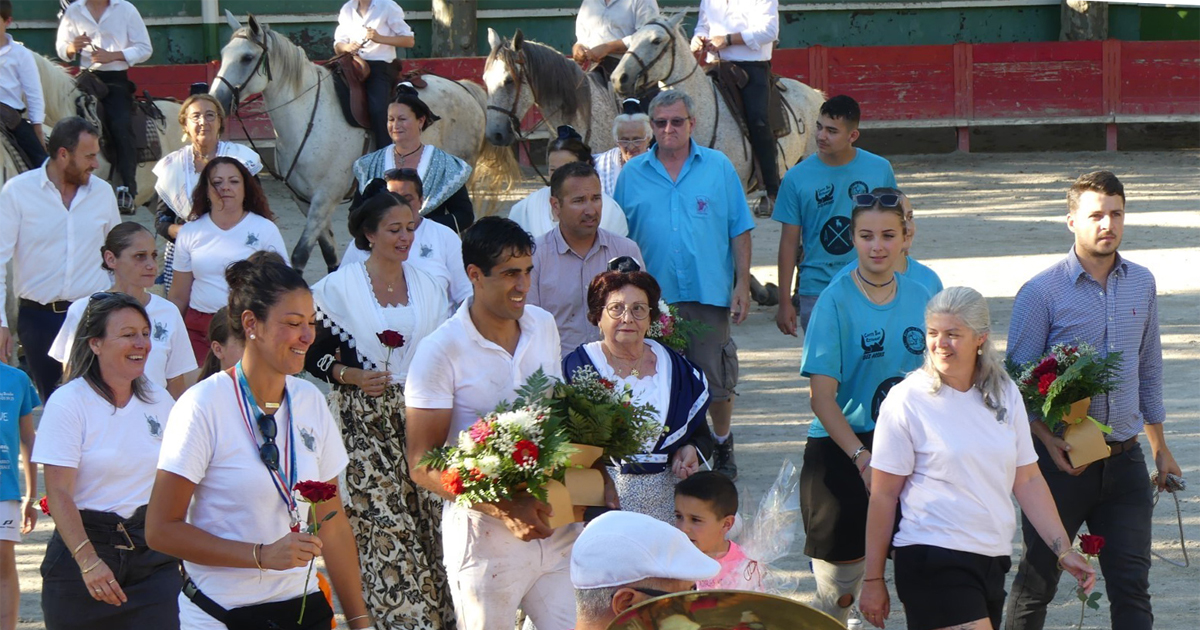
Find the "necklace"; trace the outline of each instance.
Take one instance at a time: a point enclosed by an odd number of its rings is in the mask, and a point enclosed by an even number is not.
[[[368,265],[363,265],[367,270],[368,275],[370,279],[378,278],[385,287],[386,293],[393,293],[395,280],[394,278],[390,280],[385,278],[383,274],[378,272],[373,273]],[[401,270],[401,278],[403,278],[403,267]]]
[[[872,303],[879,304],[884,304],[894,296],[896,289],[894,282],[895,276],[891,281],[881,284],[874,284],[864,278],[856,270],[854,277],[856,284],[860,290]],[[878,288],[886,287],[890,285],[893,287],[882,297],[877,299],[866,289],[866,284]]]
[[[873,287],[878,288],[882,288],[887,286],[891,284],[895,281],[895,274],[893,273],[892,277],[886,282],[878,284],[872,282],[866,279],[861,273],[861,269],[856,269],[855,272],[860,280],[865,283]]]
[[[394,147],[395,161],[396,168],[403,168],[406,164],[407,158],[419,152],[423,149],[423,144],[419,144],[417,148],[410,152],[404,154],[400,154],[399,147]]]
[[[637,368],[645,356],[644,349],[641,355],[635,358],[631,359],[619,357],[611,350],[605,348],[604,350],[612,365],[615,372],[619,375],[623,371],[627,371],[629,376],[636,379],[641,377],[641,372]],[[629,363],[629,367],[622,367],[616,364],[617,361]]]

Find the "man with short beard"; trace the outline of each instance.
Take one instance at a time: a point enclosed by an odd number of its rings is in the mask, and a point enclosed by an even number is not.
[[[0,294],[6,291],[6,266],[10,260],[14,262],[13,287],[19,302],[18,331],[32,377],[42,400],[47,400],[62,376],[62,364],[47,355],[49,348],[62,325],[71,302],[85,298],[110,286],[108,275],[102,268],[100,249],[109,231],[121,222],[113,189],[107,182],[90,176],[98,166],[99,140],[97,128],[81,118],[71,117],[61,120],[52,131],[48,145],[49,159],[38,169],[27,171],[9,180],[0,193],[0,289]],[[0,359],[8,361],[15,349],[6,314],[0,310]]]

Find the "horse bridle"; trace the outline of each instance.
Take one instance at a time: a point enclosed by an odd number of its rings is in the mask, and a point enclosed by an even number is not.
[[[254,68],[240,85],[235,86],[219,73],[214,79],[228,86],[232,93],[230,114],[236,114],[242,99],[242,92],[248,84],[258,73],[261,69],[265,67],[268,82],[273,79],[269,58],[268,37],[264,31],[262,41],[253,38],[242,32],[233,35],[232,39],[244,39],[258,47],[262,52]]]
[[[656,20],[647,23],[646,26],[656,26],[663,30],[669,41],[669,45],[664,47],[647,63],[631,49],[625,52],[640,64],[638,76],[644,83],[635,87],[635,92],[640,92],[646,89],[646,71],[656,64],[665,54],[670,53],[670,66],[663,82],[661,82],[664,89],[672,87],[690,78],[698,66],[682,78],[675,81],[667,82],[674,73],[676,45],[676,34],[668,25]]]
[[[511,106],[507,109],[490,104],[486,106],[486,110],[499,112],[507,117],[514,132],[519,136],[521,135],[521,120],[516,114],[516,108],[518,107],[524,82],[525,71],[524,56],[519,52],[514,51],[512,55],[503,52],[505,59],[501,60],[508,65],[510,56],[517,67],[515,74],[515,90],[513,100]]]

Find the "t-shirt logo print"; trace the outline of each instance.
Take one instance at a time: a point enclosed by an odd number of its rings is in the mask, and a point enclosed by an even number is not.
[[[707,216],[708,214],[709,201],[707,197],[703,196],[696,196],[696,213],[700,216]]]
[[[852,200],[856,195],[865,194],[870,191],[866,183],[860,180],[854,182],[848,187],[847,194]]]
[[[850,226],[850,219],[843,216],[834,216],[828,220],[821,230],[819,235],[821,243],[825,250],[831,254],[840,256],[850,252],[853,248],[852,236]]]
[[[165,325],[160,322],[155,322],[152,337],[154,341],[162,341],[166,339],[168,334],[168,331]]]
[[[902,340],[906,349],[911,353],[918,355],[922,355],[926,347],[926,343],[925,336],[922,330],[916,327],[910,327],[905,329]]]
[[[311,452],[315,452],[315,437],[312,432],[302,426],[300,429],[300,435],[305,448]]]
[[[433,252],[432,247],[426,244],[422,244],[420,250],[420,254],[419,254],[421,258],[429,258]]]
[[[145,414],[145,418],[148,426],[149,432],[151,436],[160,439],[163,437],[162,427],[161,424],[155,416],[149,414]]]
[[[254,233],[248,233],[246,240],[246,246],[252,247],[256,246],[259,242],[259,236]]]
[[[882,329],[861,334],[861,345],[864,351],[862,359],[870,359],[884,356],[884,343],[886,336],[886,332]]]
[[[877,388],[872,400],[871,411],[872,420],[877,420],[880,408],[891,388],[903,381],[903,377],[895,376],[884,380]]]
[[[814,197],[818,207],[823,207],[833,203],[835,187],[832,183],[826,186],[818,189],[814,192]]]

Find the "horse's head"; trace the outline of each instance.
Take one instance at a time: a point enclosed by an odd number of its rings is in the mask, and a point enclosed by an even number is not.
[[[509,146],[515,141],[521,121],[534,102],[525,68],[524,39],[523,34],[519,28],[510,42],[504,39],[493,29],[489,27],[488,36],[491,50],[485,64],[483,79],[488,95],[487,102],[485,138],[496,146]]]
[[[685,14],[682,11],[667,19],[658,18],[644,25],[634,33],[627,51],[612,74],[611,79],[615,91],[622,98],[634,96],[646,87],[661,81],[667,81],[675,67],[675,57],[678,47],[687,52],[687,43],[680,26]]]
[[[232,113],[234,106],[248,95],[263,92],[271,78],[270,48],[270,28],[260,24],[253,15],[249,15],[248,26],[243,27],[227,9],[226,17],[233,34],[229,42],[222,50],[221,65],[209,93],[219,100],[227,113]]]

